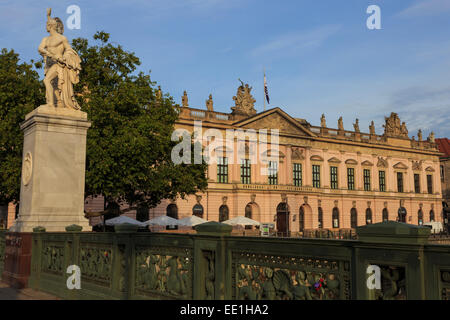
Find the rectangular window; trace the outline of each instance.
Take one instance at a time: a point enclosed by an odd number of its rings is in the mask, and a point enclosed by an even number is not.
[[[432,194],[433,192],[433,186],[432,181],[433,183],[432,179],[433,181],[432,177],[434,176],[430,175],[427,175],[427,189],[429,194]]]
[[[404,192],[403,185],[403,173],[399,172],[397,172],[397,186],[398,192]]]
[[[298,163],[294,163],[293,166],[293,180],[294,186],[300,187],[301,185],[302,187],[302,164]]]
[[[338,167],[332,166],[330,168],[330,179],[331,189],[338,189]]]
[[[316,188],[320,188],[320,165],[312,165],[313,177],[313,187]]]
[[[371,178],[370,169],[364,169],[363,172],[364,186],[364,190],[366,191],[370,191],[371,189]]]
[[[386,190],[386,182],[385,171],[379,171],[379,189],[381,192],[385,192]]]
[[[419,193],[421,192],[420,187],[420,174],[414,174],[414,187],[415,193]]]
[[[268,171],[269,175],[269,185],[277,185],[278,183],[278,162],[274,161],[269,161]]]
[[[246,184],[250,184],[251,182],[251,168],[250,159],[242,159],[241,162],[241,183]]]
[[[354,170],[354,168],[347,168],[347,174],[348,186],[348,190],[354,190],[355,188]]]
[[[440,173],[441,181],[444,181],[444,167],[442,164],[440,167]]]
[[[217,168],[217,179],[218,183],[228,183],[228,158],[220,157],[218,157]]]

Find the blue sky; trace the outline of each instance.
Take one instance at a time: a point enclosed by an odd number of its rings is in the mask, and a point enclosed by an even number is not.
[[[359,118],[361,130],[366,131],[371,120],[375,120],[377,133],[382,133],[384,120],[392,111],[398,113],[402,121],[406,121],[411,136],[417,136],[417,129],[422,128],[425,137],[433,130],[437,137],[450,137],[450,0],[282,0],[278,1],[236,0],[94,0],[87,1],[42,0],[0,0],[0,47],[13,48],[26,60],[39,59],[37,48],[45,33],[46,7],[53,7],[53,16],[59,16],[65,23],[69,16],[65,9],[70,5],[78,5],[81,9],[81,30],[65,30],[67,38],[85,37],[90,39],[97,30],[109,32],[113,41],[136,53],[142,60],[141,70],[151,72],[153,78],[180,103],[183,90],[188,90],[190,107],[206,108],[205,101],[212,93],[215,111],[229,112],[240,79],[252,85],[258,111],[263,111],[263,69],[266,69],[272,107],[280,107],[294,117],[304,118],[314,125],[319,125],[321,113],[326,114],[328,127],[337,127],[337,119],[343,115],[345,128],[351,130],[355,118]],[[366,26],[367,15],[366,10],[369,5],[378,5],[381,9],[381,30],[368,30]]]

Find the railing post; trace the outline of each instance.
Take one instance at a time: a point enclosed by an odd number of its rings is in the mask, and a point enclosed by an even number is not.
[[[413,300],[425,299],[424,246],[428,241],[431,230],[427,227],[419,226],[390,221],[359,227],[356,230],[360,243],[355,245],[355,273],[356,299],[404,299]],[[369,265],[375,266],[375,273],[368,273]]]
[[[42,241],[41,234],[47,231],[44,227],[33,227],[32,241],[31,268],[30,276],[28,284],[32,289],[39,290],[40,284],[40,280],[42,252]]]
[[[138,226],[130,224],[122,224],[114,227],[117,237],[115,237],[113,248],[113,265],[112,286],[118,298],[124,300],[129,299],[132,295],[132,291],[134,287],[135,271],[132,267],[135,263],[133,255],[133,245],[134,247],[133,236],[138,232]]]
[[[231,283],[230,275],[231,273],[231,263],[225,237],[231,235],[232,226],[215,222],[209,222],[194,227],[198,234],[194,239],[194,273],[193,296],[193,300],[219,300],[230,299],[231,295],[231,288],[227,284]]]

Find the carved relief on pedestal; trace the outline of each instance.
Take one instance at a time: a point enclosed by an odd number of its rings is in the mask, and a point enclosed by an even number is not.
[[[22,177],[22,181],[25,187],[26,186],[27,186],[31,180],[32,174],[32,154],[29,152],[27,152],[24,158],[23,162]]]

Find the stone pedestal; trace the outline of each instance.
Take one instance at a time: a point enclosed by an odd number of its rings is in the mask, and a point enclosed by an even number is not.
[[[4,270],[2,276],[2,281],[13,287],[20,289],[28,287],[28,280],[30,275],[31,261],[32,235],[31,233],[16,233],[8,232],[5,236]]]
[[[87,131],[90,126],[86,113],[68,108],[56,108],[51,106],[43,105],[28,114],[20,127],[24,132],[23,158],[19,217],[9,231],[16,232],[32,232],[34,227],[42,226],[49,232],[65,231],[66,226],[75,224],[83,227],[83,231],[90,231],[89,221],[84,216],[84,193],[85,177],[86,137]]]

